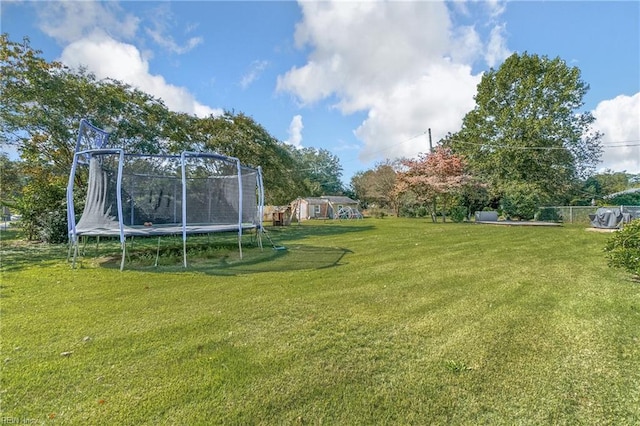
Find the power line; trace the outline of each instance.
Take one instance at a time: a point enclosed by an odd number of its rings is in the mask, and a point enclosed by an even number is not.
[[[476,143],[463,141],[456,141],[459,143],[489,148],[509,149],[516,150],[565,150],[569,148],[563,147],[545,147],[541,146],[527,147],[514,146],[506,145],[496,145],[480,143]],[[612,148],[633,147],[640,146],[640,140],[639,143],[625,143],[628,142],[637,142],[635,141],[625,141],[615,145],[601,145],[601,148],[605,149]]]
[[[495,145],[462,141],[456,141],[465,144],[485,147],[490,148],[501,148],[517,150],[565,150],[568,148],[562,147],[543,147],[539,146],[535,147],[517,147],[506,145]],[[617,141],[612,141],[606,145],[601,145],[601,149],[623,148],[628,147],[636,147],[640,146],[640,139],[635,140]],[[396,143],[373,152],[369,153],[370,156],[375,156],[394,147],[404,144],[420,137],[427,135],[428,131],[424,131],[423,133],[418,134],[400,142]],[[350,162],[356,161],[354,160]]]
[[[629,141],[610,141],[610,143],[625,143],[640,142],[640,139],[633,139]]]
[[[428,131],[426,129],[423,133],[413,136],[401,142],[399,142],[383,148],[377,151],[375,151],[369,154],[369,155],[374,156],[379,153],[386,151],[391,148],[401,145],[422,136],[426,135]]]
[[[629,147],[633,147],[640,146],[640,143],[628,143],[630,144],[623,143],[619,143],[621,144],[606,145],[602,145],[603,148],[612,148]]]

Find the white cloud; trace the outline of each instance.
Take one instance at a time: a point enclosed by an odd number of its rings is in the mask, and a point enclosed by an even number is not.
[[[302,115],[297,115],[293,117],[291,122],[289,126],[288,132],[289,136],[285,143],[293,146],[297,148],[301,148],[302,136],[302,130],[304,127],[302,120]]]
[[[303,18],[296,28],[295,40],[298,47],[310,49],[307,64],[293,68],[278,78],[277,91],[292,93],[303,106],[327,99],[335,100],[333,107],[346,114],[365,110],[369,115],[353,133],[365,143],[359,157],[363,160],[399,156],[412,156],[427,149],[428,143],[422,138],[407,140],[432,128],[435,143],[449,131],[458,131],[463,116],[475,105],[473,99],[480,76],[472,73],[471,64],[486,57],[497,62],[505,53],[503,38],[504,28],[496,24],[489,44],[486,48],[473,25],[454,27],[447,4],[443,2],[313,2],[301,1]],[[489,7],[492,21],[500,11],[497,2]],[[454,4],[452,8],[464,12],[466,8]]]
[[[252,83],[260,77],[261,73],[265,70],[268,65],[268,61],[263,61],[265,60],[260,61],[256,60],[257,61],[253,61],[248,72],[243,76],[240,82],[240,86],[244,89],[248,88]]]
[[[220,115],[224,112],[199,103],[186,88],[170,84],[160,75],[150,73],[148,60],[153,56],[153,50],[145,49],[143,54],[140,49],[127,41],[142,42],[136,37],[142,20],[131,13],[127,13],[115,2],[65,1],[55,2],[38,2],[36,6],[41,30],[64,46],[60,60],[71,67],[85,66],[99,78],[112,78],[122,81],[163,100],[169,109],[201,116]],[[155,9],[153,16],[153,29],[147,29],[146,33],[160,46],[175,53],[185,53],[201,43],[202,39],[198,37],[191,37],[183,45],[179,45],[172,37],[165,34],[172,23],[172,16],[169,10],[161,7]],[[189,25],[186,32],[191,31],[194,27]]]
[[[466,64],[467,63],[472,63],[478,55],[484,48],[479,35],[475,28],[471,26],[462,26],[453,29],[453,36],[451,42],[450,55],[453,62]]]
[[[430,2],[398,2],[390,3],[368,2],[301,2],[303,21],[297,25],[295,39],[299,47],[308,45],[313,48],[307,64],[299,68],[295,67],[278,79],[278,90],[292,92],[304,103],[312,103],[335,93],[340,97],[339,107],[343,112],[348,113],[367,108],[377,91],[403,81],[410,81],[420,76],[422,68],[429,64],[433,58],[441,58],[445,52],[449,40],[447,36],[450,25],[446,6],[442,3]]]
[[[165,3],[154,9],[151,15],[151,21],[154,28],[145,28],[146,33],[150,36],[153,41],[165,49],[173,53],[179,54],[183,54],[188,52],[203,42],[203,37],[191,37],[182,45],[175,41],[174,37],[170,33],[172,28],[175,26],[173,14],[170,9],[169,3]],[[186,25],[186,32],[190,32],[195,28],[193,24]]]
[[[429,148],[428,129],[432,129],[433,145],[450,131],[454,131],[460,128],[463,116],[474,107],[473,95],[481,76],[473,76],[468,66],[448,64],[444,63],[431,66],[422,77],[410,84],[395,87],[371,107],[368,117],[355,132],[358,137],[368,143],[368,148],[361,152],[360,157],[364,162],[378,158],[411,157],[420,152],[427,152]],[[414,137],[423,133],[425,137]]]
[[[184,45],[179,45],[173,38],[173,37],[157,29],[153,29],[147,28],[146,31],[149,36],[159,45],[164,48],[173,53],[179,54],[183,54],[188,52],[203,42],[202,37],[193,37],[188,40]]]
[[[610,169],[616,171],[626,171],[630,173],[640,173],[640,91],[633,96],[621,95],[613,99],[600,102],[592,113],[596,119],[594,127],[604,133],[603,142],[604,151],[602,160],[601,169]]]
[[[99,29],[116,38],[127,40],[133,39],[140,23],[140,19],[131,14],[124,13],[116,2],[63,1],[54,1],[52,2],[38,2],[35,8],[38,14],[40,28],[46,34],[62,44],[73,42],[85,37]]]
[[[486,48],[485,59],[486,63],[491,67],[495,67],[504,61],[508,57],[513,53],[506,47],[506,37],[505,39],[506,27],[504,23],[493,27],[490,34],[490,38]]]
[[[492,18],[495,18],[503,14],[506,8],[506,3],[508,3],[504,0],[486,0],[484,4],[486,5]]]
[[[186,88],[170,84],[160,75],[150,74],[148,61],[143,58],[139,50],[133,45],[117,41],[98,30],[89,36],[69,44],[62,52],[61,61],[71,67],[85,66],[99,78],[113,78],[127,83],[163,100],[170,110],[197,115],[201,117],[211,115],[221,115],[224,111],[211,108],[198,102]]]

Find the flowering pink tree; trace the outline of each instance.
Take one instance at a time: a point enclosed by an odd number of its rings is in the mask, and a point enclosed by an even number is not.
[[[445,212],[452,197],[459,193],[464,185],[469,181],[469,177],[466,173],[466,164],[462,158],[452,153],[449,148],[437,147],[432,153],[422,154],[415,160],[404,160],[401,164],[407,169],[399,174],[396,183],[395,190],[398,194],[413,193],[418,201],[424,204],[435,223],[438,204],[440,205],[443,216],[443,223],[446,219]]]

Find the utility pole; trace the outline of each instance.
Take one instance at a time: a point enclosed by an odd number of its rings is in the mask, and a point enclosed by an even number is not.
[[[431,128],[428,128],[429,144],[429,148],[430,148],[429,152],[431,153],[433,152],[432,137],[431,132]]]

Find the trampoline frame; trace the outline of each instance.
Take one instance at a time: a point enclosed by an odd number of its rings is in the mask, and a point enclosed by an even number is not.
[[[69,177],[67,189],[67,211],[69,242],[69,258],[73,249],[72,267],[75,267],[78,254],[79,237],[83,236],[102,237],[100,236],[119,237],[122,250],[120,270],[124,269],[127,237],[144,236],[182,235],[183,245],[183,267],[187,268],[187,236],[191,234],[202,234],[237,231],[239,252],[242,259],[242,236],[244,230],[256,230],[258,245],[262,248],[261,236],[264,205],[264,192],[261,167],[253,168],[241,164],[239,159],[215,153],[184,151],[178,155],[173,153],[168,155],[127,153],[121,148],[102,148],[108,141],[109,133],[92,125],[88,121],[83,119],[80,125],[80,129]],[[125,225],[122,195],[122,181],[125,158],[131,156],[146,158],[168,158],[180,160],[182,192],[181,196],[182,222],[147,226]],[[208,158],[220,160],[235,165],[237,172],[238,194],[238,220],[234,223],[187,223],[187,162],[188,158]],[[75,208],[73,199],[76,175],[80,158],[98,156],[103,155],[117,155],[118,161],[116,187],[117,227],[93,227],[85,229],[77,226]],[[257,206],[253,222],[243,222],[243,169],[248,169],[256,174]],[[84,125],[98,135],[93,148],[81,150]]]

